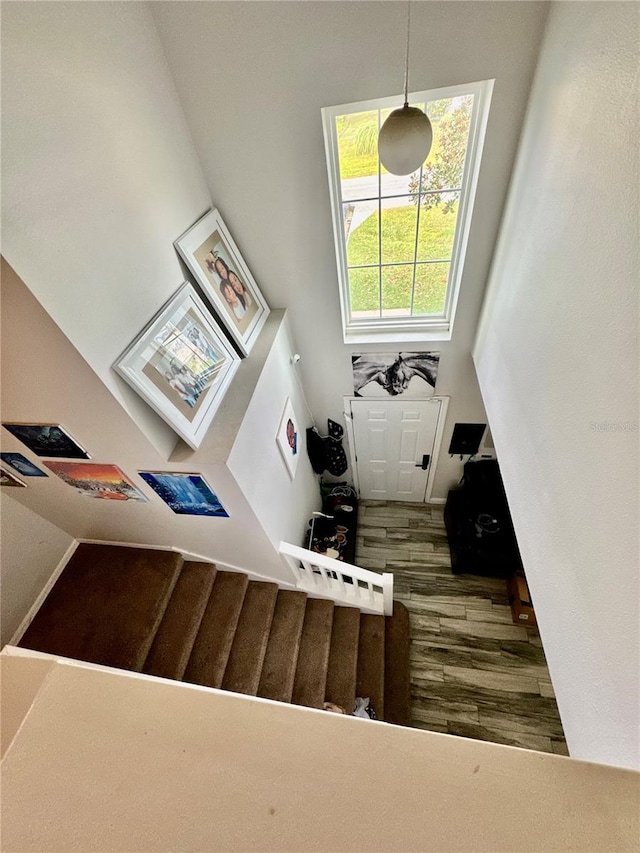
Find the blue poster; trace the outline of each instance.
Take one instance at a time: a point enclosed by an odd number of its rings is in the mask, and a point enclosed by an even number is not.
[[[164,501],[176,514],[195,515],[214,517],[229,517],[227,513],[215,494],[210,488],[201,475],[163,472],[138,472],[142,478]]]

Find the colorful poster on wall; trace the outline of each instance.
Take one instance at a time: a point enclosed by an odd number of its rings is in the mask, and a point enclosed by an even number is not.
[[[73,462],[51,461],[44,464],[67,484],[73,487],[83,496],[100,499],[119,501],[133,500],[147,502],[148,498],[130,481],[116,465],[87,462]]]
[[[10,423],[4,422],[3,426],[20,441],[24,444],[35,454],[41,457],[46,457],[76,459],[90,459],[89,454],[58,424],[38,424]]]
[[[427,398],[434,396],[440,357],[440,352],[406,352],[394,353],[381,353],[352,354],[352,364],[354,391],[355,397],[393,397],[401,395],[413,399]]]
[[[215,517],[229,517],[218,498],[201,475],[197,474],[166,472],[139,472],[140,477],[155,491],[176,514]]]
[[[1,468],[0,469],[0,486],[11,487],[26,487],[26,484],[13,474]]]
[[[276,441],[282,455],[290,477],[293,479],[298,465],[300,445],[300,437],[299,424],[292,404],[290,398],[287,398],[276,436]]]
[[[22,454],[9,452],[1,452],[0,457],[2,460],[24,476],[29,477],[47,477],[48,475],[40,469]]]

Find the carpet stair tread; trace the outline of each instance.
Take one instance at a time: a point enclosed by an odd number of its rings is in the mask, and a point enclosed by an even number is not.
[[[360,626],[357,675],[356,689],[357,695],[364,698],[368,696],[379,721],[384,719],[384,687],[385,665],[384,653],[385,637],[385,617],[380,615],[361,614]]]
[[[334,607],[333,602],[321,599],[308,599],[300,644],[292,697],[292,703],[321,709],[324,703]]]
[[[327,675],[325,695],[325,700],[336,704],[344,708],[349,715],[355,707],[357,667],[360,626],[360,611],[355,608],[336,606],[334,610]]]
[[[284,702],[291,702],[299,649],[307,601],[307,595],[303,592],[291,590],[280,590],[277,595],[273,619],[262,668],[257,695],[261,697]]]
[[[263,662],[268,642],[278,590],[277,584],[273,583],[249,581],[222,683],[222,689],[255,696],[258,689]]]
[[[398,601],[394,601],[393,615],[385,618],[385,642],[384,705],[385,721],[398,725],[411,726],[412,722],[411,711],[410,658],[410,638],[409,613],[405,605]]]
[[[183,678],[187,682],[220,689],[248,584],[248,577],[240,573],[218,571],[209,597]]]
[[[183,563],[182,556],[174,552],[83,543],[76,550],[20,641],[20,646],[52,654],[134,671],[141,670],[163,616]]]
[[[202,619],[215,579],[217,571],[213,564],[198,562],[186,562],[183,566],[142,670],[144,673],[176,680],[183,678]]]

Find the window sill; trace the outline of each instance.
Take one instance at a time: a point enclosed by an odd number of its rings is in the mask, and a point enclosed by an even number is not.
[[[443,341],[451,341],[452,333],[451,323],[437,327],[431,326],[405,325],[397,324],[392,326],[382,327],[376,327],[360,325],[352,325],[343,330],[343,339],[345,344],[381,343]]]

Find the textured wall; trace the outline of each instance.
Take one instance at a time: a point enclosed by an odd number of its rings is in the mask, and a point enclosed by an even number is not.
[[[52,473],[48,478],[27,479],[28,489],[13,489],[10,496],[73,537],[174,547],[288,583],[293,577],[268,538],[263,527],[225,463],[243,417],[232,410],[242,397],[248,406],[253,387],[246,377],[254,366],[244,359],[235,377],[234,389],[227,394],[215,418],[236,427],[216,432],[215,423],[197,452],[188,451],[183,459],[173,459],[169,465],[122,408],[13,271],[4,261],[2,265],[2,416],[5,421],[60,422],[97,462],[117,464],[148,498],[149,502],[99,500],[83,496]],[[229,514],[229,519],[176,515],[137,475],[138,470],[201,472]],[[301,538],[310,506],[318,497],[308,460],[302,457],[297,485],[312,482],[308,490],[296,491],[295,515],[289,521]],[[277,423],[264,434],[263,454],[267,465],[273,464],[278,488],[285,496],[294,489],[283,465],[274,439]],[[45,465],[3,428],[2,450],[23,452],[46,471]],[[28,516],[16,518],[17,529],[11,532],[15,542],[33,536]],[[273,314],[268,322],[272,340],[282,319]],[[29,342],[29,358],[14,358],[24,340]],[[273,400],[271,418],[276,421],[285,400]],[[263,347],[262,335],[254,350]],[[30,606],[41,588],[36,588]],[[11,595],[10,585],[2,592]]]
[[[11,497],[11,489],[3,489],[0,498],[0,518],[2,546],[1,574],[2,596],[0,647],[5,645],[13,635],[51,576],[73,541],[70,535]],[[28,483],[31,478],[22,478]]]
[[[347,346],[343,345],[321,115],[321,107],[398,94],[402,90],[406,7],[394,2],[276,2],[155,2],[151,8],[212,195],[271,305],[287,307],[302,359],[301,368],[311,409],[320,428],[325,431],[327,417],[342,421],[343,395],[352,395],[351,351],[397,350],[398,345]],[[442,351],[437,392],[452,397],[433,497],[446,497],[448,487],[460,478],[461,464],[446,454],[454,421],[485,421],[470,352],[547,8],[545,3],[425,2],[412,4],[411,87],[420,90],[496,77],[496,81],[453,340],[425,347]]]
[[[423,851],[427,853],[586,851],[625,853],[635,848],[640,825],[637,806],[640,779],[634,774],[530,751],[375,722],[132,674],[57,663],[52,668],[3,762],[3,846],[6,851],[143,851],[157,853],[176,850],[309,852],[314,851]],[[42,672],[31,672],[18,683],[24,660],[3,661],[3,683],[32,692]]]
[[[552,6],[474,356],[531,589],[570,752],[573,757],[640,767],[639,555],[638,446],[638,187],[638,42],[640,8],[635,3],[557,3]]]
[[[177,437],[111,369],[111,364],[185,279],[172,244],[210,205],[209,195],[148,8],[142,3],[78,3],[16,2],[2,10],[2,248],[4,256],[93,369],[167,458]]]

